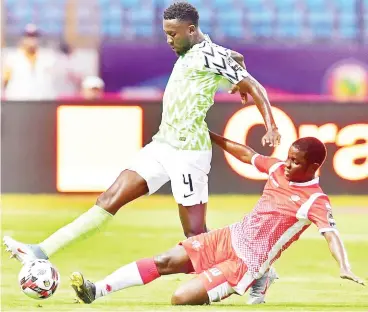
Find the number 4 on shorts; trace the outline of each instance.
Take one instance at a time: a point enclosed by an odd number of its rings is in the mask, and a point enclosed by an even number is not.
[[[189,185],[190,193],[192,193],[188,195],[184,195],[185,198],[191,196],[194,190],[193,187],[192,179],[191,178],[191,174],[187,174],[187,176],[183,174],[183,182],[185,185]]]

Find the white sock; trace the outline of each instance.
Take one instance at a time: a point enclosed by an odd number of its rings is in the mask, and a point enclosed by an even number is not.
[[[81,237],[86,237],[91,234],[92,234],[94,230],[99,230],[101,226],[111,219],[114,216],[99,206],[95,205],[90,209],[72,222],[61,228],[39,244],[40,247],[46,254],[49,258],[53,254],[60,249],[65,247],[70,243]]]
[[[120,268],[102,280],[95,283],[96,289],[96,299],[100,297],[105,296],[110,293],[129,287],[143,285],[143,282],[137,266],[136,262],[133,262]]]

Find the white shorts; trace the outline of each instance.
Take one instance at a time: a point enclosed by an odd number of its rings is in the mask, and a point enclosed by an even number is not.
[[[191,206],[202,203],[208,202],[208,174],[211,168],[212,150],[206,151],[178,150],[167,144],[153,141],[141,149],[137,155],[132,165],[127,169],[137,172],[140,176],[146,180],[150,194],[154,193],[166,183],[170,180],[173,195],[177,203],[186,206]]]

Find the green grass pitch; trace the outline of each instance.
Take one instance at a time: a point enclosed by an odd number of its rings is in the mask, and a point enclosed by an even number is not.
[[[248,311],[368,311],[368,288],[340,279],[337,264],[329,253],[327,245],[313,225],[298,242],[288,249],[275,266],[281,278],[270,289],[266,304],[259,306],[246,306],[247,293],[244,297],[235,296],[211,306],[193,307],[170,307],[170,296],[179,284],[192,276],[178,275],[164,277],[146,286],[127,289],[101,299],[90,305],[75,304],[72,290],[69,285],[69,275],[72,271],[80,270],[91,280],[101,279],[122,265],[143,257],[151,256],[162,252],[175,245],[183,236],[175,202],[170,196],[152,196],[143,198],[121,210],[105,230],[86,240],[77,242],[55,255],[51,260],[61,273],[61,284],[53,297],[44,301],[32,300],[21,293],[16,279],[21,266],[16,260],[9,260],[9,256],[2,247],[1,288],[1,311]],[[66,223],[72,220],[93,205],[96,196],[40,195],[2,195],[2,235],[12,235],[17,239],[27,242],[38,242]],[[365,280],[368,276],[368,196],[336,196],[331,198],[338,227],[345,243],[354,272]],[[210,228],[220,227],[239,220],[256,203],[258,196],[223,195],[225,196],[211,196],[208,213],[208,224]]]

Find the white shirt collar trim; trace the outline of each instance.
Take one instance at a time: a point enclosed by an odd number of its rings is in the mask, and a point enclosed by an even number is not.
[[[310,186],[315,184],[319,184],[319,177],[317,177],[312,180],[305,182],[294,182],[290,181],[289,184],[289,185],[300,186]]]

